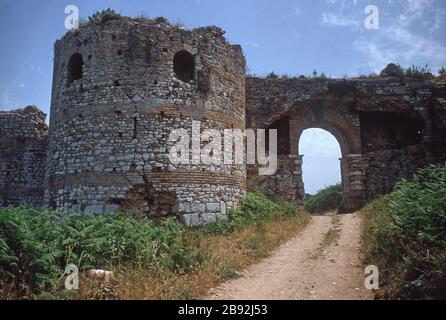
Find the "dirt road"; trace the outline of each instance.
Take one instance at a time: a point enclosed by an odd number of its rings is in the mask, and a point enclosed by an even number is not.
[[[356,300],[373,299],[373,294],[364,288],[364,269],[360,261],[360,217],[358,213],[338,216],[332,213],[322,216],[315,216],[303,232],[282,246],[266,259],[244,271],[239,278],[226,282],[220,287],[210,291],[208,299],[247,300],[262,300],[339,299],[352,299]]]

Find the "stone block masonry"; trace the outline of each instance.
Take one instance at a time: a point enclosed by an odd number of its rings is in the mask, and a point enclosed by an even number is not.
[[[304,130],[312,127],[326,129],[336,137],[342,149],[341,167],[345,211],[354,211],[374,197],[390,191],[398,179],[411,176],[417,168],[427,163],[446,161],[446,79],[436,78],[431,80],[384,78],[354,79],[265,79],[245,76],[245,60],[240,46],[231,44],[224,38],[224,32],[216,26],[187,30],[164,21],[119,17],[108,21],[83,23],[78,31],[68,32],[55,44],[52,94],[49,131],[45,123],[45,115],[36,107],[0,112],[0,206],[25,204],[65,210],[95,212],[101,214],[122,211],[134,216],[156,218],[175,216],[190,227],[227,218],[228,209],[238,206],[247,191],[261,191],[275,199],[290,201],[302,206],[306,188],[302,180],[302,164],[306,160],[298,151],[299,137]],[[259,176],[257,166],[236,165],[172,164],[169,160],[169,150],[176,143],[168,139],[173,129],[184,129],[192,136],[192,121],[200,121],[201,129],[216,129],[223,135],[225,129],[278,129],[278,169],[273,176]]]
[[[398,180],[402,178],[410,178],[418,168],[428,163],[440,163],[445,161],[446,129],[445,115],[446,87],[445,79],[440,77],[432,79],[391,78],[337,79],[280,78],[275,79],[248,77],[246,81],[246,90],[247,128],[278,129],[278,154],[279,168],[274,176],[268,177],[259,176],[254,168],[248,167],[248,189],[261,191],[275,198],[292,201],[299,205],[303,205],[304,193],[301,165],[305,161],[305,157],[299,154],[298,148],[300,136],[305,129],[312,128],[325,129],[335,136],[339,143],[342,154],[340,165],[343,187],[343,211],[355,211],[371,199],[391,191]],[[299,161],[295,164],[290,160],[295,158]]]
[[[243,198],[246,191],[246,169],[244,165],[219,166],[199,165],[172,165],[168,159],[169,150],[175,143],[168,138],[173,129],[185,129],[192,136],[192,121],[200,121],[202,130],[215,129],[223,133],[225,129],[244,129],[245,123],[244,93],[245,61],[239,46],[229,44],[223,36],[223,31],[216,27],[200,28],[189,31],[169,24],[122,18],[84,25],[76,32],[70,32],[56,42],[55,53],[48,162],[44,202],[49,208],[106,213],[121,210],[135,216],[152,217],[179,216],[187,224],[197,224],[195,220],[186,217],[197,214],[199,223],[215,221],[219,215],[227,215],[227,209],[237,205]]]
[[[0,206],[17,205],[43,206],[44,180],[46,169],[46,159],[48,139],[48,128],[45,122],[46,115],[34,106],[29,106],[23,109],[0,112]]]

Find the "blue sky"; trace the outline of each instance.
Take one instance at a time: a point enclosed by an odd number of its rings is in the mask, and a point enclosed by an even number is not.
[[[339,160],[342,156],[340,146],[335,137],[325,130],[313,128],[304,131],[300,137],[299,146],[299,151],[303,156],[303,177],[306,193],[314,194],[324,187],[341,182],[340,162]]]
[[[78,5],[81,17],[86,18],[96,11],[110,7],[124,15],[134,16],[144,14],[151,17],[164,16],[174,22],[180,22],[191,28],[207,25],[217,25],[224,29],[230,42],[241,44],[245,52],[250,73],[263,76],[271,71],[281,74],[298,75],[303,74],[310,75],[314,69],[334,77],[352,76],[380,71],[388,62],[398,62],[406,66],[414,64],[423,66],[428,64],[434,72],[446,63],[446,1],[442,0],[240,0],[114,0],[107,1],[91,0],[41,0],[37,1],[11,0],[0,0],[0,42],[2,46],[0,53],[0,110],[12,109],[33,103],[49,114],[52,73],[53,45],[56,39],[64,34],[65,5]],[[380,29],[368,30],[363,26],[367,15],[364,11],[369,4],[377,5],[380,15]],[[317,146],[319,142],[324,143],[325,139],[322,135],[314,135],[313,145]],[[326,183],[320,180],[321,187]]]

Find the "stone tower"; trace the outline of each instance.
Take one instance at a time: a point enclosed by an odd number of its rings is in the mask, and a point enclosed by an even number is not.
[[[244,165],[215,165],[189,164],[173,165],[169,160],[169,150],[174,143],[168,139],[172,129],[185,129],[192,136],[192,121],[200,121],[201,129],[217,129],[223,134],[223,129],[245,129],[245,60],[240,46],[229,44],[218,27],[210,27],[187,30],[162,20],[135,19],[121,17],[107,21],[83,24],[78,31],[68,32],[55,45],[47,172],[45,182],[45,205],[55,208],[102,213],[122,211],[139,216],[161,217],[171,214],[179,216],[188,225],[210,222],[225,215],[228,209],[238,204],[246,192],[246,169]]]

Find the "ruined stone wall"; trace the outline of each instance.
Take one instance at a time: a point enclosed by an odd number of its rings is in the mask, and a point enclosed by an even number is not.
[[[224,129],[243,129],[245,125],[245,61],[239,46],[228,44],[220,29],[215,27],[201,28],[190,31],[164,23],[156,23],[126,18],[122,18],[102,23],[89,23],[76,32],[67,33],[62,39],[56,42],[51,111],[50,140],[45,202],[49,207],[105,213],[121,210],[140,216],[159,217],[174,213],[189,225],[212,221],[227,214],[227,209],[236,205],[244,197],[246,186],[246,170],[244,165],[206,165],[202,164],[172,165],[167,154],[174,143],[167,141],[172,129],[184,129],[192,135],[192,121],[200,121],[202,130],[209,128],[219,130],[222,134]],[[73,81],[72,60],[74,55],[82,57],[82,77]],[[177,60],[186,59],[183,63],[173,63]]]
[[[300,157],[298,146],[300,136],[306,128],[322,128],[333,134],[339,142],[343,157],[340,164],[344,191],[344,207],[346,211],[355,210],[372,198],[391,191],[398,179],[411,177],[417,168],[427,163],[445,161],[445,123],[444,83],[436,81],[435,83],[416,79],[377,78],[361,79],[308,79],[302,78],[280,79],[267,79],[248,77],[246,83],[247,128],[278,128],[279,146],[288,146],[280,151],[289,158]],[[287,174],[283,170],[288,161],[285,155],[279,159],[279,171],[272,177],[258,177],[255,170],[248,169],[249,190],[267,191],[286,200],[297,194],[297,205],[302,203],[302,173],[288,165]]]
[[[43,112],[34,107],[0,113],[0,206],[11,204],[27,204],[67,210],[103,213],[123,211],[135,216],[160,217],[175,215],[190,226],[214,221],[227,215],[228,209],[237,205],[248,190],[261,191],[274,198],[292,201],[301,206],[305,192],[302,177],[302,163],[306,159],[299,153],[298,144],[302,132],[309,128],[322,128],[333,134],[339,142],[343,157],[340,163],[344,192],[344,209],[353,211],[370,199],[390,191],[401,177],[409,178],[418,167],[426,163],[446,161],[446,81],[444,77],[427,81],[405,78],[332,79],[318,78],[265,79],[245,76],[245,61],[240,46],[229,44],[220,28],[210,27],[187,30],[159,19],[155,21],[122,17],[106,21],[82,24],[80,30],[68,33],[55,43],[54,67],[49,138]],[[183,129],[192,137],[192,122],[200,121],[199,133],[206,129],[216,129],[223,137],[224,129],[278,129],[278,170],[274,176],[258,176],[258,167],[241,165],[208,165],[200,163],[173,165],[168,158],[169,151],[176,142],[168,139],[173,129]]]
[[[251,191],[256,191],[261,192],[270,198],[279,201],[287,201],[298,204],[300,206],[304,204],[301,200],[305,197],[304,187],[302,179],[302,157],[297,155],[288,155],[280,154],[277,159],[277,170],[275,174],[271,176],[259,176],[258,166],[249,165],[247,171],[247,189]]]
[[[433,148],[434,157],[441,159],[446,159],[446,143],[445,139],[446,135],[446,76],[433,80],[429,83],[432,91],[432,99],[431,104],[432,108],[433,130]]]
[[[29,106],[23,109],[0,112],[0,207],[11,205],[19,205],[42,206],[43,202],[44,186],[45,167],[47,147],[47,138],[48,130],[45,120],[46,115],[34,106]]]

